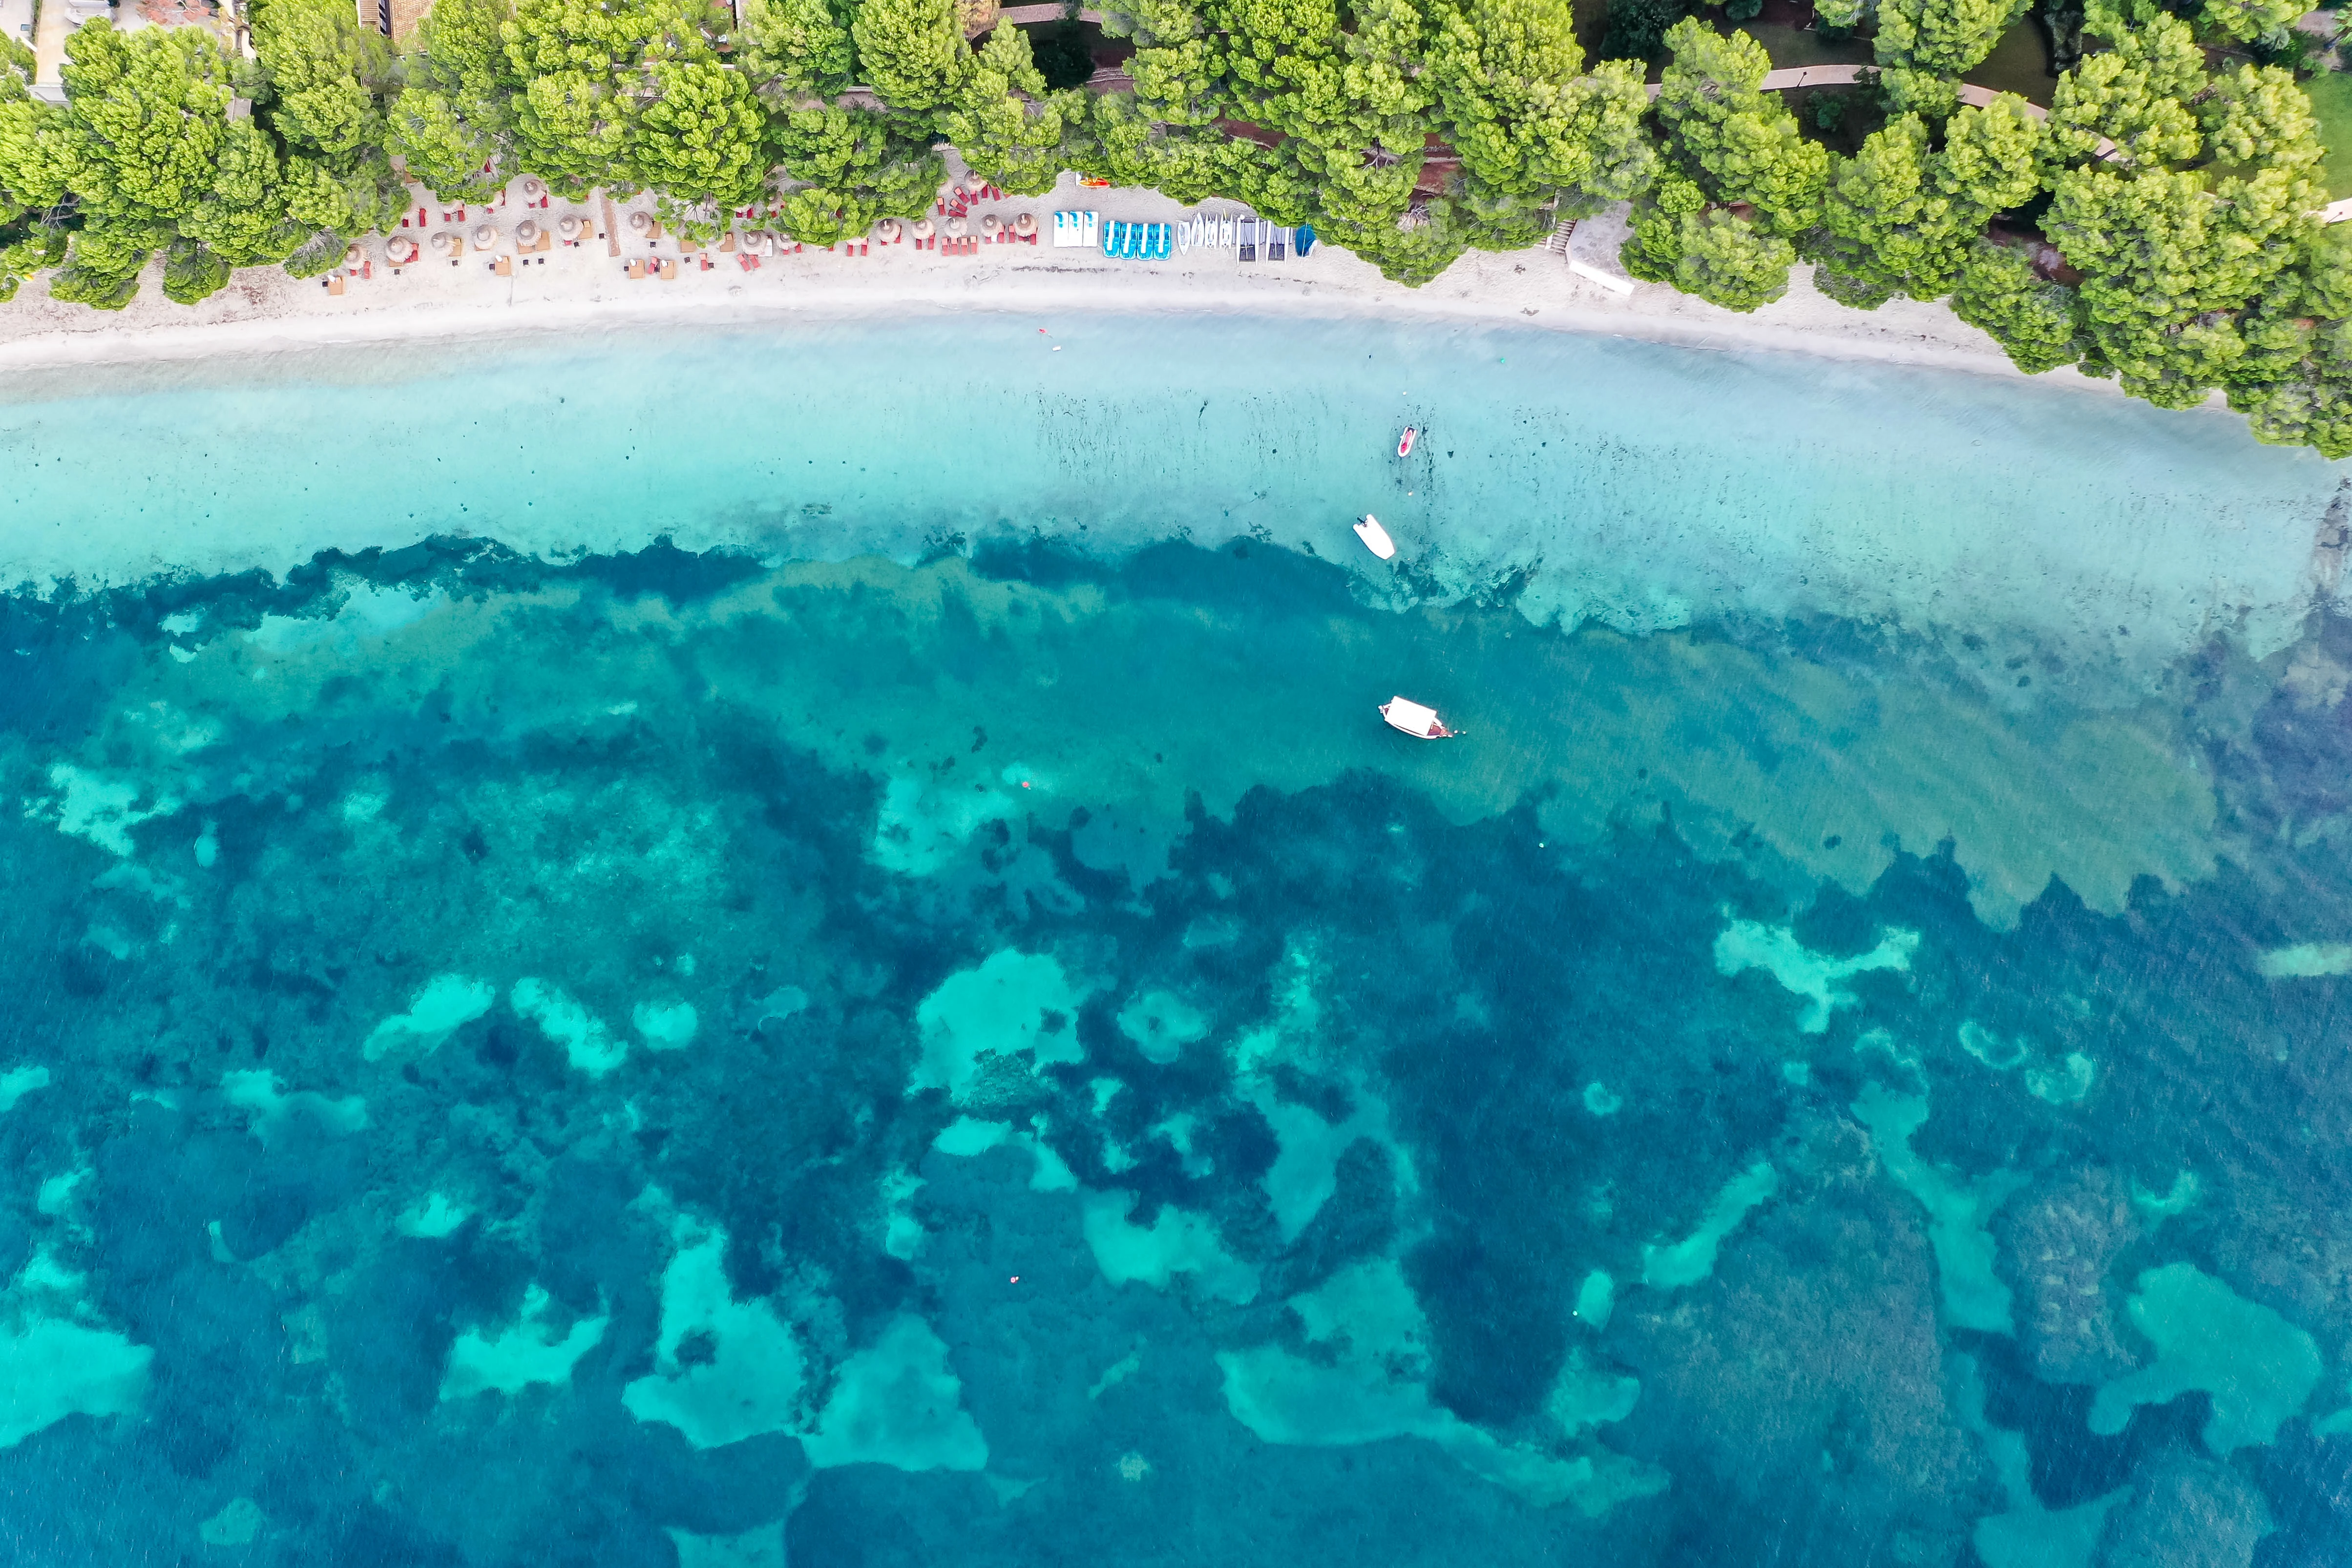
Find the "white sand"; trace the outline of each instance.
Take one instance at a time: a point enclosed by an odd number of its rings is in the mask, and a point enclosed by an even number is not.
[[[457,265],[430,256],[395,275],[373,240],[373,277],[352,277],[343,297],[268,267],[240,272],[225,291],[190,308],[163,298],[158,261],[129,309],[108,313],[50,301],[34,286],[0,312],[0,368],[205,356],[305,346],[526,331],[576,331],[653,322],[898,316],[920,311],[1187,310],[1393,318],[1548,328],[1719,348],[1767,349],[2017,376],[1994,342],[1940,306],[1897,300],[1872,313],[1851,310],[1819,295],[1801,267],[1784,299],[1746,317],[1652,284],[1622,297],[1570,272],[1566,260],[1538,248],[1510,254],[1470,253],[1432,284],[1415,290],[1384,281],[1372,267],[1326,245],[1306,258],[1241,265],[1231,250],[1179,255],[1159,262],[1107,259],[1097,251],[1053,247],[1049,231],[1034,245],[983,245],[975,256],[946,256],[902,243],[858,258],[816,248],[743,271],[734,255],[712,253],[710,271],[688,262],[674,281],[627,279],[626,256],[678,256],[675,242],[626,241],[617,260],[603,240],[556,249],[499,278],[486,257],[470,253]],[[1052,195],[978,208],[1003,215],[1083,206],[1111,219],[1170,221],[1194,212],[1146,190],[1080,190],[1068,175]],[[2106,390],[2107,385],[2063,370],[2045,379]],[[524,211],[510,204],[493,219],[509,234]],[[546,226],[574,209],[561,204],[534,214]],[[1206,210],[1239,213],[1236,204],[1211,202]]]

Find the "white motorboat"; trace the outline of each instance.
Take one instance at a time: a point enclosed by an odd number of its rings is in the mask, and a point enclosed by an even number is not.
[[[1379,559],[1385,560],[1392,559],[1396,552],[1395,543],[1373,515],[1366,514],[1354,526],[1354,531],[1370,551]]]
[[[1418,739],[1453,738],[1456,733],[1445,727],[1433,708],[1412,701],[1401,695],[1395,695],[1380,708],[1381,715],[1391,727]]]

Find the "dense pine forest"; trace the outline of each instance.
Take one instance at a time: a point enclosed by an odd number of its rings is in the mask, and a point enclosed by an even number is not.
[[[1897,296],[1947,300],[2031,372],[2070,364],[2167,408],[2224,393],[2263,439],[2352,454],[2352,225],[2325,225],[2320,129],[2293,68],[2311,54],[2280,0],[2211,0],[2198,9],[2105,0],[2038,18],[2065,69],[2042,110],[1969,80],[2026,12],[2015,0],[1820,0],[1813,32],[1869,48],[1877,64],[1851,89],[1801,96],[1765,90],[1766,48],[1734,22],[1759,0],[1681,16],[1677,0],[1616,0],[1591,52],[1565,0],[1108,0],[1099,34],[1132,50],[1100,72],[1071,20],[1034,29],[972,16],[952,0],[742,0],[740,11],[691,0],[439,0],[401,55],[344,0],[256,0],[248,56],[205,27],[81,26],[68,40],[62,106],[32,91],[33,57],[11,39],[0,51],[0,299],[42,273],[52,298],[120,308],[160,250],[164,293],[185,304],[221,289],[236,268],[279,264],[299,277],[336,267],[352,240],[397,225],[413,178],[449,202],[480,198],[529,172],[566,196],[649,192],[688,241],[714,239],[745,205],[774,204],[773,226],[822,245],[929,208],[950,146],[972,171],[1011,193],[1043,193],[1067,168],[1192,202],[1217,195],[1319,233],[1406,284],[1426,283],[1466,250],[1528,247],[1560,221],[1631,202],[1630,272],[1739,311],[1780,298],[1801,262],[1832,298],[1866,310]]]

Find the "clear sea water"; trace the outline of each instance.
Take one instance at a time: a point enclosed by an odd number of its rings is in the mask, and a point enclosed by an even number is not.
[[[2346,469],[2253,444],[2232,421],[2002,381],[1550,336],[1309,322],[975,318],[308,354],[15,377],[0,401],[0,1558],[36,1564],[1751,1564],[2331,1568],[2352,1559],[2352,630],[2334,610]],[[1464,737],[1420,744],[1379,723],[1392,694],[1436,704]],[[1347,529],[1369,508],[1403,547],[1383,566]]]

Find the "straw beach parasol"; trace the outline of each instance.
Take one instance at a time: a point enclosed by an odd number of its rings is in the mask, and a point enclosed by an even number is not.
[[[970,225],[967,219],[960,214],[950,217],[947,221],[945,232],[951,237],[963,237],[970,232]]]
[[[877,222],[872,232],[872,237],[875,243],[887,245],[896,243],[901,238],[902,225],[898,220],[886,217]]]
[[[386,241],[386,250],[387,259],[393,266],[401,267],[413,263],[418,256],[418,248],[414,239],[404,235],[395,235]]]
[[[1015,234],[1024,238],[1034,235],[1038,231],[1038,221],[1034,212],[1023,211],[1016,214],[1013,220],[1013,227]]]
[[[557,221],[556,232],[559,237],[568,243],[576,242],[589,236],[591,229],[587,220],[575,214],[568,214]]]
[[[919,241],[931,239],[938,230],[929,218],[918,218],[912,224],[909,231],[913,237]]]
[[[992,240],[1000,234],[1003,226],[1002,219],[996,214],[992,213],[982,216],[981,226],[982,235]]]
[[[498,246],[501,237],[499,232],[494,225],[484,223],[475,227],[470,237],[473,247],[478,251],[494,251]]]
[[[541,226],[537,220],[526,217],[519,223],[514,232],[514,238],[519,250],[527,250],[536,247],[542,235]]]

